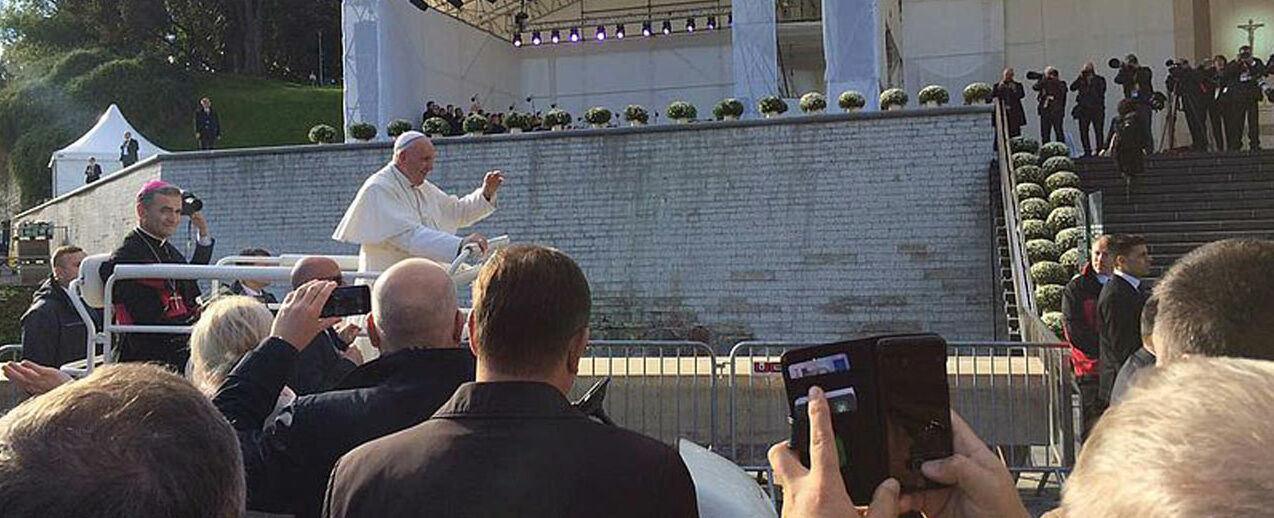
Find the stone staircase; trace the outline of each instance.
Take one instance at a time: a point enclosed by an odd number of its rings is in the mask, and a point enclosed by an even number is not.
[[[1086,192],[1102,191],[1102,220],[1104,233],[1139,233],[1147,238],[1154,263],[1151,278],[1156,280],[1177,259],[1194,248],[1212,241],[1238,237],[1274,239],[1274,150],[1254,153],[1230,153],[1150,157],[1147,162],[1147,172],[1127,185],[1110,159],[1098,158],[1080,160],[1077,165]]]

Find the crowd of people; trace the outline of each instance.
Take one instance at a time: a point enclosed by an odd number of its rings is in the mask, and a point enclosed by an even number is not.
[[[1271,73],[1267,63],[1254,56],[1251,46],[1243,45],[1233,60],[1221,55],[1202,60],[1194,66],[1186,58],[1167,61],[1168,73],[1163,85],[1171,97],[1157,91],[1152,69],[1139,63],[1137,56],[1130,54],[1124,59],[1111,59],[1110,66],[1118,71],[1112,81],[1123,88],[1117,116],[1110,123],[1110,132],[1105,134],[1107,81],[1091,62],[1084,64],[1077,78],[1068,85],[1061,77],[1059,70],[1050,66],[1041,73],[1028,72],[1036,98],[1041,142],[1065,141],[1063,125],[1067,112],[1067,93],[1075,91],[1075,103],[1069,113],[1077,122],[1084,155],[1132,153],[1150,154],[1154,149],[1154,138],[1151,131],[1151,115],[1159,109],[1184,112],[1191,139],[1190,150],[1198,152],[1243,150],[1245,136],[1247,149],[1260,150],[1258,105],[1263,96],[1271,96],[1274,103],[1274,90],[1263,80]],[[1005,103],[1010,137],[1018,137],[1027,121],[1022,102],[1027,94],[1023,85],[1015,79],[1015,70],[1008,68],[993,89],[993,97]]]
[[[84,321],[68,313],[67,282],[77,276],[85,252],[68,247],[55,251],[53,273],[23,321],[26,359],[0,369],[34,396],[0,418],[0,516],[240,516],[244,511],[325,517],[440,516],[698,516],[695,481],[675,450],[651,438],[593,420],[566,399],[588,347],[592,296],[585,273],[566,253],[541,245],[513,245],[492,253],[474,281],[469,315],[459,311],[456,285],[430,254],[454,255],[465,246],[487,247],[483,236],[455,237],[454,231],[492,213],[503,174],[492,170],[468,197],[422,194],[436,151],[425,136],[411,131],[395,140],[393,162],[367,179],[334,236],[361,245],[364,260],[382,272],[373,286],[365,332],[378,355],[367,362],[350,342],[362,329],[322,314],[325,303],[345,278],[331,258],[306,257],[291,268],[291,288],[273,314],[267,281],[245,279],[206,299],[195,281],[129,280],[116,283],[117,323],[194,325],[191,335],[125,333],[119,345],[120,363],[100,367],[83,380],[72,380],[56,367],[86,353]],[[1267,477],[1274,431],[1263,422],[1274,401],[1274,241],[1232,239],[1201,246],[1173,264],[1153,290],[1145,281],[1152,260],[1144,238],[1113,234],[1096,240],[1091,259],[1065,290],[1066,333],[1083,399],[1084,445],[1055,516],[1253,516],[1268,510],[1274,483]],[[1007,467],[960,416],[952,413],[954,455],[922,463],[922,474],[949,487],[905,494],[893,479],[880,483],[871,502],[852,502],[842,478],[825,395],[815,386],[809,395],[810,463],[804,464],[786,440],[771,447],[769,458],[783,492],[784,517],[855,516],[860,505],[867,516],[1028,517]],[[198,231],[191,263],[208,264],[215,241],[200,211],[183,211],[181,189],[157,180],[143,185],[135,199],[137,224],[96,274],[105,279],[120,264],[188,263],[170,240],[186,216]],[[436,215],[433,235],[415,226],[425,217],[421,202],[450,207]],[[270,253],[249,248],[245,262]],[[423,201],[403,197],[404,184]],[[407,217],[392,206],[415,208]]]

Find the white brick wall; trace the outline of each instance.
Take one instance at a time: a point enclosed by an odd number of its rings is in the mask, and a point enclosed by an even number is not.
[[[484,171],[498,167],[508,174],[497,213],[473,229],[490,235],[508,233],[517,241],[550,244],[572,255],[587,272],[594,294],[594,334],[600,338],[683,338],[693,325],[710,328],[719,347],[740,339],[828,340],[868,333],[929,330],[957,339],[993,338],[996,307],[988,179],[992,138],[988,108],[976,107],[642,128],[441,140],[432,181],[449,192],[464,193],[477,186]],[[252,245],[285,252],[355,253],[354,248],[327,239],[363,179],[388,160],[386,143],[192,153],[167,157],[140,171],[22,215],[70,225],[74,241],[94,251],[107,251],[132,224],[132,194],[144,180],[158,175],[204,197],[220,257]]]

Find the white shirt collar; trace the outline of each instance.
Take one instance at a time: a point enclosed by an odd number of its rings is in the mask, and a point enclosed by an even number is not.
[[[1111,275],[1107,274],[1103,274],[1097,273],[1096,277],[1100,284],[1104,285],[1110,281]]]
[[[166,243],[166,239],[158,237],[147,231],[142,227],[138,224],[137,230],[149,237],[158,241],[161,246]]]
[[[1132,275],[1116,269],[1114,272],[1114,274],[1122,278],[1130,284],[1131,284],[1134,289],[1139,289],[1139,285],[1141,284],[1141,280],[1136,277]]]

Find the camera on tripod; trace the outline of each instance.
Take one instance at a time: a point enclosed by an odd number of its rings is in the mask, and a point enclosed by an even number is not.
[[[181,198],[182,205],[181,212],[182,215],[189,216],[202,210],[203,206],[203,201],[190,191],[182,191]]]

